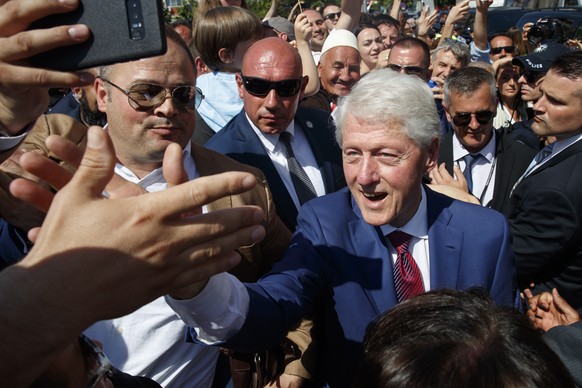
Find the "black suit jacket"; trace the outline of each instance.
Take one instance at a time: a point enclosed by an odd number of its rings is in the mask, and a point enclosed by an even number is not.
[[[243,110],[205,144],[206,147],[224,154],[242,163],[256,167],[263,171],[272,192],[278,215],[290,230],[295,230],[298,211],[294,204],[292,199],[260,140],[251,127],[247,120],[244,110]],[[326,193],[331,193],[345,186],[341,157],[341,151],[335,139],[335,128],[329,114],[319,110],[304,108],[298,108],[295,118],[296,123],[301,126],[311,147],[322,176]]]
[[[493,184],[494,188],[492,200],[489,207],[498,211],[502,211],[507,205],[507,201],[513,187],[517,181],[525,171],[534,157],[536,152],[523,144],[511,139],[508,135],[496,132],[496,147],[495,155],[497,159],[496,166],[496,171]],[[448,171],[452,176],[454,163],[453,156],[453,147],[452,138],[453,134],[447,134],[442,137],[439,152],[439,164],[444,162]]]
[[[513,238],[512,246],[516,257],[517,276],[521,287],[527,287],[531,281],[535,284],[534,293],[549,291],[556,286],[560,293],[575,309],[582,308],[582,141],[578,141],[555,156],[520,182],[515,189],[509,201],[507,212]]]

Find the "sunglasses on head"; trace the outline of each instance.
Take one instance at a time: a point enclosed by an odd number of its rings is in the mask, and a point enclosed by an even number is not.
[[[242,82],[246,90],[251,94],[258,97],[264,97],[268,95],[271,90],[275,90],[280,97],[290,97],[296,95],[301,89],[303,78],[282,80],[280,81],[270,81],[260,78],[241,75]]]
[[[426,69],[416,66],[402,66],[395,64],[388,64],[388,68],[396,72],[404,72],[405,74],[412,75],[420,76],[426,73]]]
[[[494,112],[490,111],[480,111],[473,113],[459,113],[453,116],[453,122],[456,126],[460,127],[464,127],[469,125],[472,119],[473,114],[480,125],[484,125],[488,124],[492,121],[494,116]]]
[[[491,48],[490,51],[491,54],[495,55],[500,54],[503,50],[507,53],[513,53],[514,49],[514,46],[501,46],[499,47]]]
[[[163,104],[169,91],[173,102],[179,109],[192,111],[198,108],[204,96],[199,88],[187,85],[167,88],[169,87],[151,83],[138,83],[131,86],[126,90],[102,77],[98,77],[103,81],[119,90],[128,97],[128,101],[131,107],[139,111],[145,111],[155,109]]]
[[[335,13],[330,13],[325,16],[324,15],[324,20],[335,20],[337,16],[338,20],[341,15],[341,12],[337,12]]]

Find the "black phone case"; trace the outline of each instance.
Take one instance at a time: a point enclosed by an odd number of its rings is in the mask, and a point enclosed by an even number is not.
[[[93,35],[87,41],[77,45],[62,47],[39,54],[30,58],[30,62],[33,66],[58,70],[68,71],[75,70],[164,54],[166,50],[166,41],[163,16],[162,2],[158,0],[81,0],[78,8],[73,12],[48,16],[30,25],[29,30],[47,28],[61,25],[80,24],[86,24],[90,29]]]

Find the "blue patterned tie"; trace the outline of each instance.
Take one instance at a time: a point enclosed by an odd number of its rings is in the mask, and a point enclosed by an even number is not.
[[[479,154],[468,154],[463,157],[463,159],[465,162],[465,168],[463,172],[463,174],[467,182],[468,192],[472,193],[473,188],[472,169],[473,165],[480,159],[481,155]]]
[[[288,132],[284,132],[280,134],[280,141],[285,156],[288,162],[288,166],[293,185],[295,189],[298,198],[301,205],[317,196],[316,192],[313,185],[305,171],[295,157],[291,144],[291,134]]]
[[[390,242],[397,252],[397,258],[393,268],[393,275],[395,288],[398,302],[403,301],[424,292],[424,288],[421,273],[414,259],[409,251],[409,247],[411,236],[401,231],[394,231],[387,236]]]

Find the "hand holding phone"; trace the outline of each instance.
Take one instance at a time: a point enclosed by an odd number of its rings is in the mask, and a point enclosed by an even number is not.
[[[0,35],[4,39],[0,39],[0,130],[6,135],[12,136],[18,134],[30,123],[43,113],[48,105],[48,87],[71,87],[77,85],[85,85],[93,81],[93,76],[86,73],[65,73],[30,67],[26,64],[26,60],[33,55],[56,47],[79,44],[91,37],[87,27],[82,25],[65,25],[49,29],[25,31],[26,26],[32,21],[53,14],[62,14],[73,10],[78,6],[75,2],[68,4],[61,2],[41,0],[30,0],[25,2],[20,0],[9,0],[0,2]]]
[[[80,6],[72,12],[60,15],[52,15],[36,22],[31,25],[30,29],[45,28],[67,24],[85,24],[91,29],[91,38],[80,45],[68,47],[62,47],[42,53],[30,59],[33,66],[62,70],[72,70],[81,69],[163,54],[166,49],[166,40],[164,31],[163,10],[160,0],[80,0]]]

